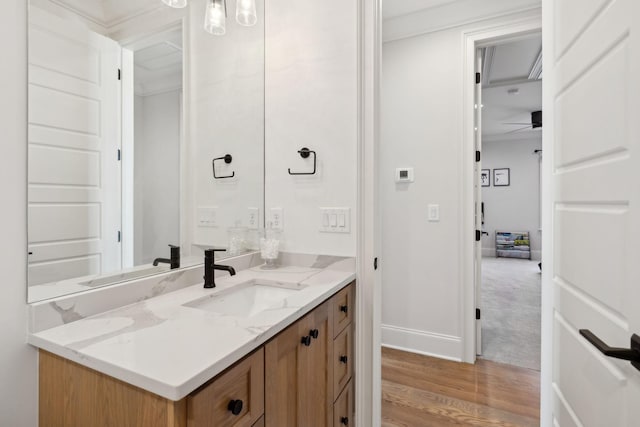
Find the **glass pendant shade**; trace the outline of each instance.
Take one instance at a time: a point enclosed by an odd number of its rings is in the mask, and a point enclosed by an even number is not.
[[[164,3],[169,6],[175,8],[183,8],[187,6],[187,0],[162,0],[163,2]]]
[[[224,35],[226,32],[226,5],[225,0],[207,0],[205,15],[204,29],[211,34],[216,35]]]
[[[255,0],[237,0],[236,15],[236,20],[240,25],[247,26],[251,26],[255,25],[257,21],[256,4]]]

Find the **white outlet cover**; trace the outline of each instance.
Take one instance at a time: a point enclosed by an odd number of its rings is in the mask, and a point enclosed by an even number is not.
[[[436,222],[440,220],[440,216],[439,205],[437,204],[429,204],[428,207],[428,220],[434,222]]]
[[[253,229],[257,229],[259,228],[260,220],[260,209],[251,207],[249,208],[248,209],[248,216],[247,220],[248,228]]]
[[[283,208],[271,208],[271,224],[273,228],[274,229],[279,230],[283,230],[284,226],[283,221]]]

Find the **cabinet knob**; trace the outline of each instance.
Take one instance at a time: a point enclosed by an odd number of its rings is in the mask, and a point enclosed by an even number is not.
[[[340,419],[340,423],[346,426],[349,424],[349,420],[348,417],[341,417]]]
[[[346,305],[341,305],[339,308],[341,312],[342,312],[346,314],[348,313],[348,306]]]
[[[228,409],[232,414],[236,416],[240,414],[243,408],[243,401],[241,400],[231,400],[228,405]]]
[[[307,335],[302,337],[301,342],[303,345],[307,346],[307,347],[311,345],[311,336]]]
[[[310,330],[309,334],[313,339],[317,339],[319,335],[319,330],[317,329],[314,329]]]
[[[342,363],[347,364],[348,360],[348,357],[346,355],[342,355],[341,357],[340,355],[339,361]]]

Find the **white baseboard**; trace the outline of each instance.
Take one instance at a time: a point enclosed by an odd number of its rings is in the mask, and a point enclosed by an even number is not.
[[[463,348],[461,338],[453,336],[440,334],[388,325],[382,325],[382,331],[381,342],[382,346],[400,350],[459,362],[462,361]]]

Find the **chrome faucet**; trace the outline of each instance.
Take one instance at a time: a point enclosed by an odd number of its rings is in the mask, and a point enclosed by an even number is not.
[[[205,249],[204,268],[204,288],[215,288],[215,270],[221,270],[229,272],[231,276],[234,276],[236,273],[235,269],[231,266],[215,264],[214,256],[216,252],[222,252],[227,251],[224,249]]]
[[[165,263],[170,264],[170,269],[175,269],[180,267],[180,246],[169,245],[170,249],[170,259],[164,258],[156,258],[153,262],[153,266],[157,266],[160,263]]]

